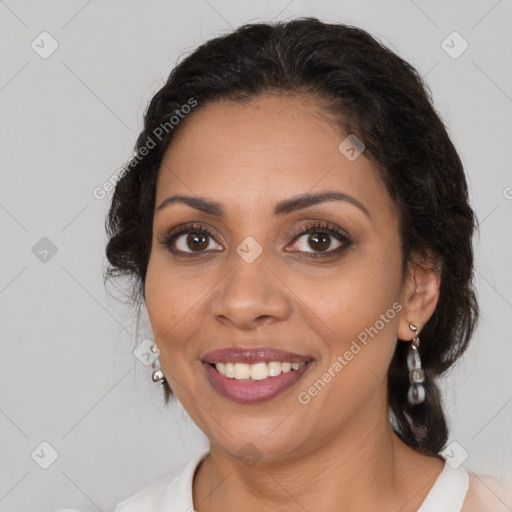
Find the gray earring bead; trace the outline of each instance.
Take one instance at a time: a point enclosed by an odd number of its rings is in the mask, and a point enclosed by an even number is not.
[[[158,383],[159,381],[162,385],[164,383],[165,379],[165,377],[163,372],[161,369],[157,369],[152,372],[152,378],[153,382]]]
[[[413,324],[408,325],[415,335],[410,344],[407,356],[407,363],[409,374],[409,378],[410,384],[408,392],[408,400],[411,405],[415,405],[423,403],[425,399],[425,389],[423,385],[425,378],[425,374],[422,368],[419,352],[419,347],[420,341],[417,335],[417,327]]]
[[[153,382],[157,383],[160,382],[163,386],[165,383],[165,376],[161,368],[157,368],[152,372],[152,376],[151,377]],[[150,347],[151,352],[155,353],[155,354],[159,355],[159,351],[157,346],[158,345],[154,344]],[[153,369],[156,365],[156,361],[153,361],[152,366]]]

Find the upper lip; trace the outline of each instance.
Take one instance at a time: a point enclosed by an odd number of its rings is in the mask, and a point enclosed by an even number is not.
[[[250,364],[261,362],[271,362],[273,361],[297,363],[304,362],[311,360],[311,356],[294,353],[264,346],[264,347],[245,348],[237,347],[230,347],[209,352],[202,357],[202,361],[206,363],[228,362],[237,363],[235,362]]]

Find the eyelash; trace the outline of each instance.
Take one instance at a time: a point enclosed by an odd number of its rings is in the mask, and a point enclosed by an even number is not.
[[[316,258],[327,257],[344,251],[349,248],[352,242],[347,234],[339,228],[326,222],[318,221],[304,226],[292,234],[293,241],[305,234],[327,234],[332,236],[342,243],[339,248],[326,252],[305,252],[309,257]],[[166,247],[172,254],[187,257],[192,257],[206,253],[206,251],[186,252],[174,250],[170,248],[174,241],[182,234],[196,233],[203,234],[215,238],[213,233],[207,227],[196,224],[185,224],[169,231],[162,236],[157,242]]]

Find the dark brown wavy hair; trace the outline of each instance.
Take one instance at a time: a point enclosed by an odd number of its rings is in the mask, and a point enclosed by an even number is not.
[[[447,443],[448,428],[436,379],[447,371],[464,352],[473,333],[478,316],[478,308],[473,285],[473,252],[472,239],[476,226],[474,213],[468,202],[468,189],[462,163],[433,104],[429,88],[414,68],[362,29],[344,24],[325,23],[315,18],[301,18],[286,22],[247,24],[228,34],[207,41],[180,62],[150,102],[144,117],[144,127],[137,140],[134,155],[119,174],[106,221],[108,240],[106,254],[109,264],[104,279],[128,275],[131,279],[132,298],[140,306],[145,299],[144,287],[151,246],[157,178],[162,158],[175,134],[186,123],[187,104],[198,103],[188,115],[192,116],[205,105],[216,100],[245,101],[267,93],[307,95],[331,118],[335,119],[345,134],[353,133],[366,144],[365,155],[374,161],[377,173],[399,208],[404,269],[415,253],[422,255],[441,271],[440,297],[434,313],[421,332],[420,355],[426,375],[426,398],[423,404],[409,405],[407,398],[409,382],[406,360],[407,343],[398,343],[388,373],[388,401],[391,427],[405,443],[423,453],[437,455]],[[169,123],[171,116],[178,113],[184,119],[176,124]],[[173,392],[165,381],[165,402]]]

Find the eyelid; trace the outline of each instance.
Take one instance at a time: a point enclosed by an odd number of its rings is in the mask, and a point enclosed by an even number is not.
[[[213,239],[215,239],[216,235],[213,229],[204,225],[196,222],[192,222],[188,223],[181,224],[173,228],[164,231],[161,235],[157,236],[157,242],[162,245],[167,246],[169,245],[182,235],[187,234],[191,232],[196,232],[205,233]]]
[[[350,240],[350,236],[346,231],[335,224],[331,223],[327,221],[319,220],[313,220],[308,222],[295,230],[291,233],[290,237],[294,240],[300,235],[310,233],[314,233],[316,229],[319,232],[326,232],[331,235],[334,232],[338,236],[347,240]]]
[[[292,252],[297,252],[302,254],[306,254],[311,258],[324,258],[339,256],[343,252],[351,247],[353,243],[351,236],[342,228],[330,222],[321,220],[315,220],[302,226],[293,232],[292,237],[292,243],[298,243],[295,241],[309,234],[320,233],[326,234],[330,237],[336,239],[340,245],[336,248],[325,251],[289,251]]]
[[[338,240],[341,245],[337,249],[326,251],[290,251],[311,255],[315,257],[329,256],[334,255],[349,247],[353,243],[350,235],[342,228],[330,222],[322,220],[309,220],[287,236],[292,239],[292,243],[302,236],[314,233],[324,233]],[[158,243],[167,247],[170,252],[176,255],[184,255],[191,256],[211,253],[211,250],[199,251],[187,251],[173,250],[169,249],[170,245],[174,243],[179,237],[192,232],[197,232],[205,234],[216,242],[216,235],[213,229],[199,222],[191,222],[179,225],[165,232],[157,238]],[[217,253],[222,251],[213,251]]]

